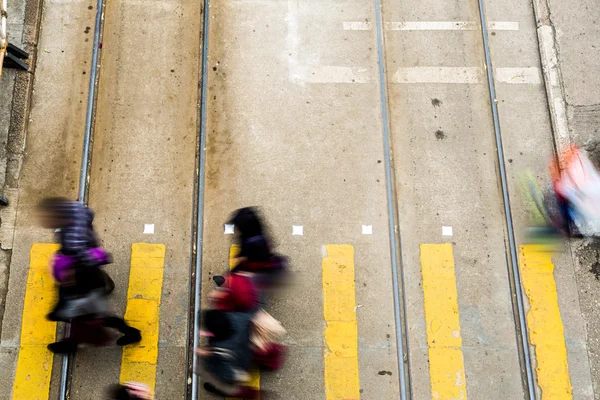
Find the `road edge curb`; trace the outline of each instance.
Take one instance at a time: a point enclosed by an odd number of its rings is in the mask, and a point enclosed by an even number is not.
[[[551,14],[547,0],[532,0],[536,24],[536,29],[541,63],[552,127],[554,144],[557,153],[572,143],[567,114],[567,105],[564,90],[561,70],[559,62],[559,52],[555,34],[556,32],[550,17]]]

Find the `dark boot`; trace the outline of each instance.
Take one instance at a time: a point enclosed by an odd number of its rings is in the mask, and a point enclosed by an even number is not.
[[[117,340],[117,344],[121,346],[123,346],[131,344],[140,342],[142,338],[140,330],[130,327],[128,331],[120,338]]]
[[[141,332],[137,329],[130,326],[121,318],[114,316],[105,319],[104,326],[116,329],[124,335],[116,341],[118,345],[123,346],[141,341]]]
[[[52,343],[47,346],[48,350],[56,354],[66,354],[73,353],[76,351],[77,347],[77,343],[63,340],[58,342]]]

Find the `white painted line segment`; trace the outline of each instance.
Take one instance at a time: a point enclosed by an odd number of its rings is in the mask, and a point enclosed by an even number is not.
[[[303,226],[299,226],[293,225],[292,235],[296,235],[301,236],[303,235]]]
[[[453,235],[453,231],[452,226],[442,226],[442,235],[445,236],[451,236]]]
[[[373,233],[373,229],[372,225],[362,225],[362,234],[365,235],[372,235]]]
[[[395,31],[470,31],[479,29],[479,23],[472,21],[407,21],[397,22],[385,22],[386,30]],[[519,31],[519,23],[508,21],[491,21],[487,23],[490,31]],[[368,31],[373,29],[372,23],[359,21],[345,21],[343,24],[343,29],[349,31]]]
[[[318,66],[313,66],[308,68],[307,74],[304,78],[306,82],[311,83],[368,83],[372,81],[368,68],[362,68],[339,66],[334,66],[320,65]]]
[[[409,84],[478,84],[484,82],[483,69],[476,67],[409,67],[405,68],[399,68],[394,74],[392,78],[392,83]],[[496,68],[494,77],[497,82],[512,84],[528,84],[537,85],[541,83],[541,72],[539,68],[535,67],[520,67],[518,68]]]
[[[509,83],[516,84],[541,84],[541,79],[540,72],[539,68],[533,67],[526,68],[496,68],[495,73],[495,79],[499,82]]]
[[[399,68],[394,74],[392,78],[392,83],[401,83],[405,84],[420,83],[437,83],[460,84],[473,84],[481,82],[481,69],[476,67],[410,67],[406,68]]]
[[[154,224],[144,224],[144,227],[143,234],[154,234]]]
[[[299,70],[299,55],[300,41],[298,15],[298,5],[296,0],[288,0],[288,11],[285,20],[287,27],[286,43],[288,63],[288,77],[289,81],[294,83],[303,84],[301,74]]]
[[[224,234],[228,235],[230,234],[234,234],[234,225],[232,224],[225,224],[224,227]]]
[[[343,22],[343,26],[344,30],[345,30],[368,31],[372,29],[372,25],[370,22],[350,21],[346,21],[348,22]]]
[[[386,29],[393,31],[412,31],[421,30],[425,31],[442,30],[444,31],[449,30],[475,30],[478,28],[478,24],[474,22],[462,21],[409,21],[405,22],[392,22],[386,23]]]

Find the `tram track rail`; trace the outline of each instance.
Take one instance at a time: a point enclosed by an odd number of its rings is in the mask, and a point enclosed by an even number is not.
[[[80,170],[78,194],[77,200],[83,203],[87,204],[89,191],[89,172],[91,161],[91,155],[93,139],[93,130],[98,81],[99,76],[98,74],[100,66],[98,62],[101,48],[101,41],[104,16],[104,0],[97,0],[92,53],[92,58],[90,66],[90,73],[83,145],[81,166]],[[63,357],[61,367],[59,393],[59,400],[66,400],[70,398],[70,387],[71,379],[75,354],[68,354]],[[66,323],[64,331],[64,337],[70,336],[70,324]]]
[[[187,368],[186,375],[189,388],[186,392],[186,399],[198,399],[199,381],[198,377],[193,371],[197,359],[195,349],[199,347],[200,313],[201,306],[203,233],[204,205],[204,192],[206,153],[206,121],[207,111],[206,103],[208,79],[208,61],[210,0],[204,0],[203,7],[203,22],[201,31],[202,41],[202,53],[199,110],[200,115],[198,135],[197,166],[195,201],[195,224],[192,230],[194,237],[192,248],[192,266],[190,270],[190,304],[192,312],[188,319],[188,341]]]
[[[530,353],[528,333],[522,289],[522,284],[519,269],[518,258],[512,214],[508,186],[508,182],[499,117],[488,35],[487,22],[483,0],[478,0],[478,4],[485,61],[488,88],[494,126],[494,132],[496,144],[496,153],[503,199],[504,213],[508,242],[507,266],[513,304],[513,309],[517,334],[517,346],[519,350],[522,369],[525,375],[523,384],[526,395],[529,400],[536,400],[533,366]]]

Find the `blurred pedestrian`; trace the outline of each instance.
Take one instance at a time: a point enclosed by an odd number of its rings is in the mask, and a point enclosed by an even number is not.
[[[69,314],[64,308],[68,301],[83,297],[95,290],[99,290],[109,293],[114,289],[114,284],[110,278],[101,268],[104,265],[111,263],[111,256],[99,244],[93,228],[93,222],[94,214],[90,209],[81,203],[61,198],[46,198],[39,203],[37,209],[43,226],[54,230],[60,247],[52,261],[52,273],[59,286],[59,300],[53,311],[48,315],[48,319],[66,321],[78,315]],[[76,311],[76,308],[71,308],[70,312]]]
[[[285,346],[279,342],[286,332],[281,323],[264,310],[260,309],[253,317],[251,321],[251,333],[250,340],[253,353],[254,361],[259,368],[273,371],[279,369],[283,364],[285,356],[286,350]]]
[[[270,239],[267,235],[262,220],[257,209],[253,207],[247,207],[236,210],[230,220],[230,223],[234,225],[239,241],[240,251],[235,260],[237,264],[252,263],[264,263],[269,261],[271,256],[271,248]]]
[[[551,172],[555,192],[566,220],[575,228],[574,234],[589,237],[600,237],[600,174],[585,153],[575,146],[570,146],[562,151],[559,156],[563,168],[559,169],[555,162],[551,164]]]
[[[252,351],[250,347],[250,325],[251,313],[230,312],[219,310],[208,310],[203,313],[203,318],[205,329],[201,334],[208,337],[208,345],[195,350],[198,357],[194,372],[203,377],[205,389],[212,393],[224,396],[248,398],[254,398],[259,394],[247,385],[250,380],[249,370],[252,364]]]
[[[237,272],[242,271],[256,274],[253,279],[260,289],[267,289],[282,281],[287,270],[287,258],[273,253],[271,245],[271,240],[268,235],[261,217],[257,209],[253,207],[245,207],[235,211],[229,222],[234,225],[238,238],[240,251],[234,260],[235,266],[232,271]]]
[[[81,317],[71,320],[71,328],[69,336],[59,341],[50,344],[46,347],[53,353],[60,354],[74,353],[80,344],[90,344],[96,346],[104,346],[110,343],[112,338],[110,330],[115,330],[123,335],[117,339],[116,345],[123,346],[139,342],[142,338],[140,330],[128,325],[124,319],[108,313],[105,315],[97,315]]]
[[[219,310],[226,311],[249,312],[256,311],[259,306],[259,293],[252,278],[252,274],[244,272],[237,273],[228,273],[223,279],[222,283],[218,283],[218,287],[208,294],[213,307]]]
[[[81,342],[99,345],[104,344],[107,336],[105,328],[115,329],[124,335],[116,341],[121,346],[141,341],[141,334],[139,330],[128,325],[123,319],[112,314],[109,309],[107,296],[114,288],[114,283],[101,267],[111,262],[110,254],[100,247],[93,226],[94,213],[82,203],[60,198],[46,198],[39,203],[37,209],[43,226],[54,230],[60,247],[52,261],[52,274],[59,286],[59,299],[56,306],[48,315],[49,320],[72,322],[72,335],[60,341],[48,345],[49,350],[56,353],[73,353]]]

